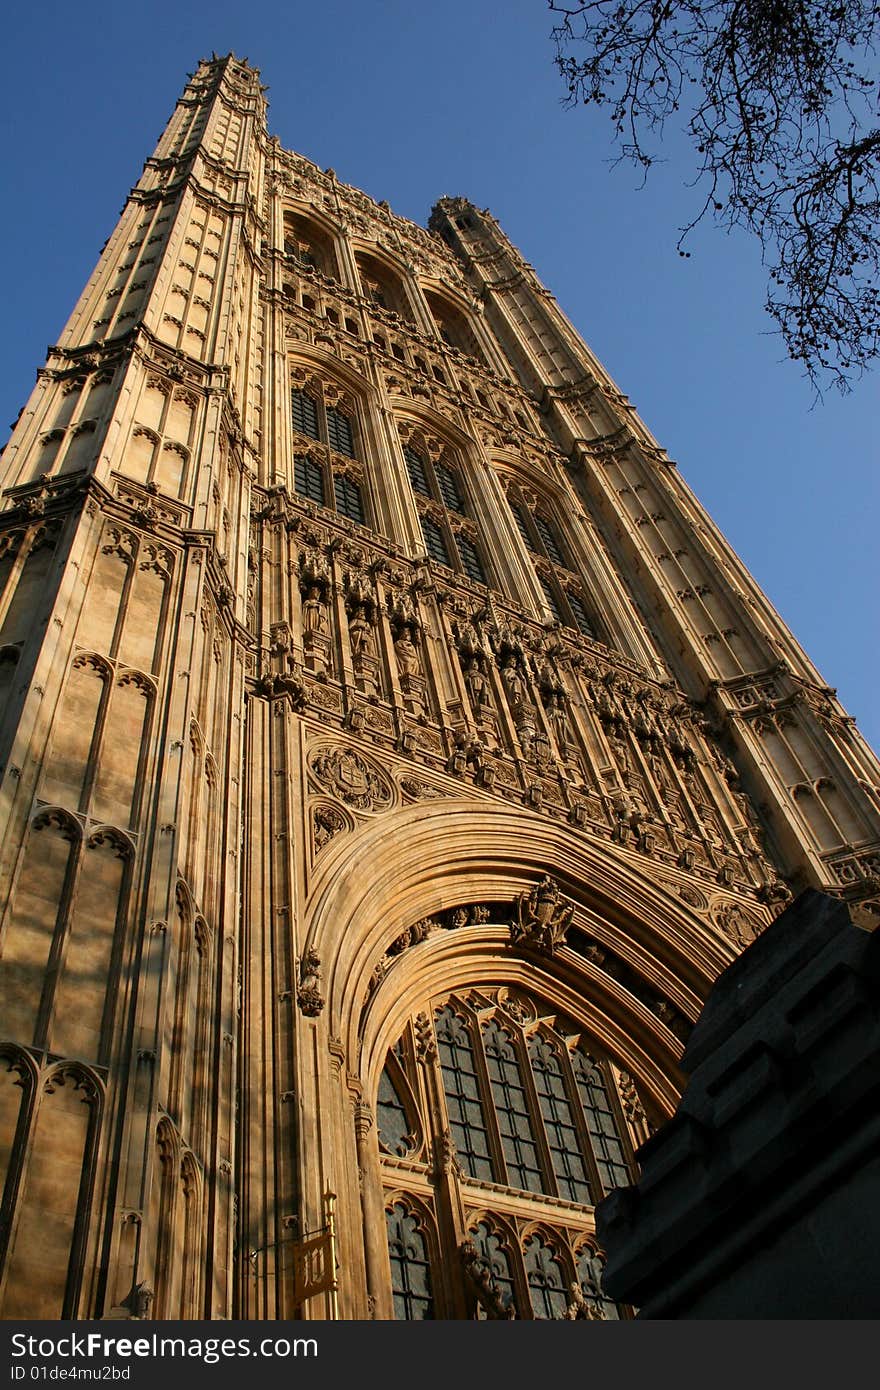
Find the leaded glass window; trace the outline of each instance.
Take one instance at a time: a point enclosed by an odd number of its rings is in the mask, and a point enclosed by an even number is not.
[[[300,433],[317,440],[319,436],[318,425],[318,402],[304,390],[294,389],[291,392],[291,410],[293,427]]]
[[[365,519],[361,491],[359,485],[353,480],[341,475],[336,475],[334,479],[334,489],[336,510],[340,514],[363,525]]]
[[[595,1245],[594,1203],[612,1187],[630,1182],[631,1144],[612,1065],[589,1047],[578,1023],[521,991],[483,985],[425,1004],[389,1053],[374,1101],[387,1201],[396,1317],[519,1317],[543,1319],[584,1316],[588,1310],[605,1318],[628,1317],[601,1290],[602,1255]],[[446,1246],[462,1214],[471,1247]],[[443,1260],[445,1279],[431,1290],[429,1259]],[[412,1202],[404,1192],[414,1182]]]
[[[500,1305],[505,1309],[515,1306],[515,1288],[511,1268],[510,1258],[502,1237],[485,1221],[481,1221],[470,1231],[470,1238],[479,1257],[482,1268],[486,1271],[491,1292],[496,1296]],[[486,1312],[478,1306],[477,1313],[478,1318],[486,1317]]]
[[[493,1019],[482,1030],[493,1101],[497,1116],[509,1185],[533,1192],[543,1192],[545,1188],[538,1151],[533,1132],[534,1126],[515,1042],[511,1035]]]
[[[324,503],[324,491],[323,470],[320,464],[308,456],[298,456],[294,462],[294,483],[297,493],[321,505]]]
[[[378,1134],[380,1141],[388,1151],[399,1156],[404,1156],[412,1151],[413,1143],[410,1123],[403,1103],[387,1067],[380,1077],[376,1109]]]
[[[461,1165],[472,1177],[492,1180],[494,1176],[490,1155],[489,1141],[473,1045],[468,1026],[448,1007],[437,1016],[436,1032],[451,1133]]]
[[[568,1304],[568,1298],[563,1270],[553,1248],[539,1236],[535,1235],[526,1240],[524,1247],[525,1267],[533,1313],[535,1319],[564,1319]]]
[[[555,1046],[542,1036],[536,1034],[530,1042],[529,1050],[538,1098],[554,1171],[560,1195],[569,1200],[585,1205],[591,1204],[592,1198],[587,1173],[572,1109],[567,1093],[562,1059]]]
[[[572,1054],[572,1066],[600,1179],[606,1192],[628,1184],[630,1180],[629,1168],[619,1139],[619,1127],[605,1078],[599,1065],[579,1050]]]
[[[605,1264],[599,1254],[590,1245],[586,1244],[578,1251],[576,1260],[578,1280],[583,1296],[606,1320],[619,1320],[620,1313],[616,1303],[604,1293],[601,1282]]]
[[[426,1239],[416,1216],[403,1203],[397,1202],[387,1213],[388,1240],[392,1279],[392,1290],[395,1318],[402,1320],[427,1320],[435,1317],[430,1263]]]

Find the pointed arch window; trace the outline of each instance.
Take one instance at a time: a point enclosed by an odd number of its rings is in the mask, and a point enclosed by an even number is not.
[[[529,1100],[514,1039],[509,1032],[493,1019],[482,1031],[492,1096],[497,1116],[508,1181],[512,1186],[539,1193],[545,1190],[538,1149],[534,1136],[534,1127]]]
[[[338,278],[335,252],[331,236],[321,228],[300,214],[290,211],[284,214],[284,252],[292,269],[310,271],[315,270],[333,279]]]
[[[293,389],[291,393],[291,411],[293,427],[300,433],[312,439],[319,440],[318,419],[318,401],[305,390]]]
[[[598,1063],[578,1049],[572,1055],[572,1067],[590,1139],[591,1146],[603,1188],[608,1192],[629,1182],[629,1169],[619,1136],[619,1123],[609,1091],[608,1081]]]
[[[395,1317],[404,1320],[427,1320],[435,1318],[434,1303],[430,1263],[425,1235],[418,1218],[403,1202],[396,1202],[387,1213],[387,1231],[392,1280],[392,1292]]]
[[[468,506],[461,476],[457,469],[444,460],[433,461],[410,442],[404,442],[403,455],[409,481],[416,498],[425,548],[430,558],[448,567],[462,571],[475,583],[486,585],[490,582],[484,556],[473,525],[463,520],[468,517]]]
[[[541,1114],[549,1147],[553,1169],[560,1196],[586,1206],[593,1200],[580,1140],[566,1086],[566,1078],[562,1058],[553,1044],[539,1034],[530,1040],[529,1052]]]
[[[380,1078],[376,1109],[377,1127],[380,1143],[390,1152],[399,1156],[404,1156],[412,1151],[413,1143],[410,1121],[404,1105],[388,1066],[385,1067]]]
[[[363,525],[368,523],[359,468],[356,464],[357,454],[355,428],[352,415],[337,403],[325,400],[324,390],[319,382],[308,386],[293,386],[291,390],[291,422],[294,434],[294,488],[299,495],[319,505],[334,509],[338,514]],[[306,453],[296,447],[312,440],[316,445]]]
[[[389,1206],[397,1205],[392,1242],[396,1317],[423,1317],[429,1254],[443,1261],[444,1283],[433,1288],[431,1316],[557,1318],[582,1316],[625,1317],[601,1291],[601,1253],[595,1244],[594,1204],[614,1186],[628,1185],[633,1175],[632,1144],[612,1064],[586,1045],[577,1023],[524,994],[484,986],[440,1000],[409,1024],[397,1048],[391,1048],[378,1088],[376,1111]],[[444,1248],[463,1211],[469,1244]],[[412,1203],[399,1184],[417,1182]],[[430,1216],[418,1214],[426,1201],[431,1207]],[[448,1178],[438,1182],[439,1164]],[[453,1202],[444,1219],[444,1202]]]
[[[550,1319],[557,1320],[565,1318],[568,1305],[568,1295],[564,1273],[556,1251],[538,1235],[533,1235],[524,1243],[524,1260],[533,1314],[536,1319],[546,1320]]]
[[[547,515],[534,498],[530,502],[517,485],[510,485],[507,494],[508,505],[517,530],[531,556],[536,559],[535,571],[548,608],[554,620],[563,626],[574,628],[587,637],[605,640],[598,621],[590,611],[572,568],[572,564],[558,527]]]
[[[478,1257],[480,1269],[487,1277],[488,1287],[500,1308],[507,1310],[516,1307],[515,1287],[510,1257],[503,1238],[487,1221],[483,1219],[470,1232],[470,1238]],[[486,1316],[485,1310],[478,1306],[477,1317],[482,1318]]]

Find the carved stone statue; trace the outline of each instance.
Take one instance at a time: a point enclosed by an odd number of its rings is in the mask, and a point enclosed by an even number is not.
[[[363,658],[374,655],[374,641],[371,625],[360,608],[350,620],[349,625],[349,635],[353,660],[356,666]]]
[[[313,948],[309,948],[299,962],[299,981],[297,991],[297,1002],[304,1015],[314,1017],[320,1014],[325,1002],[320,990],[320,956]]]
[[[302,606],[303,620],[303,631],[307,634],[321,634],[326,631],[327,623],[324,605],[321,599],[321,590],[317,585],[313,585],[309,589]]]
[[[420,675],[420,662],[417,650],[412,641],[408,629],[403,629],[400,635],[394,643],[394,648],[398,671],[400,677]]]

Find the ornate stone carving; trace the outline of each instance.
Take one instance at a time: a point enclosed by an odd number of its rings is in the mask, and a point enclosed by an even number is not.
[[[302,1013],[308,1017],[315,1017],[321,1014],[325,1001],[320,988],[320,956],[314,948],[309,948],[299,962],[298,971],[297,1002]]]
[[[522,893],[514,901],[514,917],[510,924],[510,942],[515,945],[534,947],[551,956],[564,941],[574,915],[574,906],[563,898],[558,883],[548,875],[529,892]]]
[[[332,806],[318,806],[313,813],[313,835],[316,852],[322,850],[334,836],[348,829],[348,823],[344,815],[336,808]]]
[[[490,1320],[516,1318],[516,1311],[513,1302],[505,1303],[500,1290],[493,1280],[491,1269],[488,1263],[478,1252],[472,1241],[466,1240],[459,1245],[459,1251],[466,1280],[478,1302]]]
[[[391,803],[393,798],[391,788],[382,774],[361,755],[346,747],[338,747],[320,751],[312,756],[311,763],[312,772],[318,782],[328,791],[349,806],[360,811],[376,811],[386,809]]]
[[[711,921],[738,946],[743,948],[750,944],[764,928],[765,922],[740,904],[727,902],[712,905],[710,912]]]

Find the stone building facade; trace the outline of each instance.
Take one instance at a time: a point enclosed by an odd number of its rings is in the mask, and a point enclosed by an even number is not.
[[[424,231],[269,138],[259,73],[231,56],[201,63],[191,78],[3,452],[0,524],[2,811],[0,917],[0,1311],[4,1317],[611,1317],[627,1314],[601,1295],[593,1204],[633,1173],[633,1152],[678,1101],[681,1051],[713,978],[801,886],[823,887],[875,922],[880,871],[877,762],[834,697],[647,430],[492,217],[460,198],[442,198]],[[334,1248],[323,1239],[333,1204]]]

